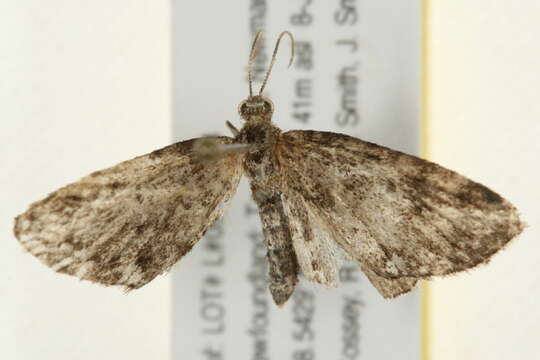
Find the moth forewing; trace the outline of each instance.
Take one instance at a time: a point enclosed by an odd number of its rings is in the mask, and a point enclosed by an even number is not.
[[[209,161],[201,161],[196,150],[200,142],[210,142],[223,145],[232,143],[233,139],[225,137],[212,137],[181,142],[94,173],[51,194],[46,198],[31,205],[27,211],[16,218],[14,233],[24,247],[44,263],[56,271],[106,285],[119,285],[129,290],[139,288],[160,274],[168,270],[191,249],[215,220],[220,217],[235,191],[242,173],[242,154],[228,153]]]
[[[310,131],[292,131],[283,134],[281,150],[282,166],[288,171],[286,179],[289,186],[302,195],[308,205],[330,228],[336,242],[351,256],[376,275],[387,279],[410,278],[427,278],[437,275],[444,275],[468,269],[485,262],[521,232],[524,226],[520,220],[516,209],[507,201],[484,186],[433,163],[348,136],[334,133]]]

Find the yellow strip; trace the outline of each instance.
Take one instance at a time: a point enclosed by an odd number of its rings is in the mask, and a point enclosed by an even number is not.
[[[430,0],[422,0],[421,7],[421,65],[421,117],[420,136],[421,156],[426,159],[430,158],[429,130],[429,122],[430,118],[429,103],[429,32]],[[429,317],[429,307],[430,295],[429,286],[427,281],[423,281],[421,288],[421,307],[420,311],[421,321],[420,337],[421,343],[421,360],[430,360],[430,340]]]
[[[429,41],[430,43],[429,30],[430,0],[422,0],[421,19],[421,80],[421,130],[420,128],[421,134],[421,157],[429,159],[430,155],[429,128],[430,109],[429,108]]]

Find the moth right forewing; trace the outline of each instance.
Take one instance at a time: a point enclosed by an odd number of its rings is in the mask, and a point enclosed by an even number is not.
[[[32,204],[28,210],[16,219],[14,231],[17,238],[27,250],[56,271],[107,285],[121,285],[128,289],[138,288],[168,269],[190,250],[208,228],[221,214],[235,191],[242,172],[242,158],[240,154],[232,153],[213,161],[200,161],[192,149],[198,139],[181,142],[91,174],[50,194],[47,198]],[[231,143],[233,139],[215,136],[214,141],[225,144]]]
[[[487,261],[496,252],[522,231],[523,227],[516,210],[511,204],[489,189],[439,165],[402,153],[341,134],[311,131],[291,131],[282,135],[278,148],[282,165],[288,172],[287,181],[326,222],[341,247],[354,258],[362,263],[379,276],[390,278],[413,277],[426,277],[448,274],[470,268]]]

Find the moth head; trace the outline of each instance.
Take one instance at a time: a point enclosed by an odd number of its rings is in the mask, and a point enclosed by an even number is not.
[[[274,106],[271,100],[261,95],[251,96],[245,100],[241,102],[238,108],[238,111],[241,118],[247,121],[254,117],[261,118],[270,119],[274,110]]]
[[[238,110],[241,118],[247,121],[251,119],[262,119],[270,121],[274,108],[272,101],[262,95],[272,70],[274,64],[281,39],[285,36],[288,36],[291,41],[291,56],[289,62],[289,68],[294,60],[294,40],[292,34],[288,31],[283,31],[279,36],[276,42],[270,63],[262,82],[258,95],[254,95],[252,82],[253,76],[252,70],[254,61],[257,55],[258,46],[262,36],[262,32],[258,31],[253,41],[249,58],[248,69],[249,97],[240,103]]]

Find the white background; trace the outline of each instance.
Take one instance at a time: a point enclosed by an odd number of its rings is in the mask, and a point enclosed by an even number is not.
[[[47,1],[28,1],[0,3],[0,333],[0,357],[4,359],[167,358],[169,351],[169,285],[162,277],[139,292],[126,296],[112,289],[103,289],[54,274],[22,251],[11,234],[12,218],[44,194],[91,171],[153,149],[169,141],[170,111],[170,15],[167,1]],[[540,295],[539,255],[540,201],[538,156],[540,152],[540,109],[538,94],[540,56],[537,44],[540,10],[538,1],[433,1],[430,14],[429,149],[431,158],[492,187],[515,203],[530,226],[524,235],[486,266],[472,272],[434,282],[431,288],[431,359],[482,359],[539,358],[537,336],[540,332],[540,312],[537,301]]]

